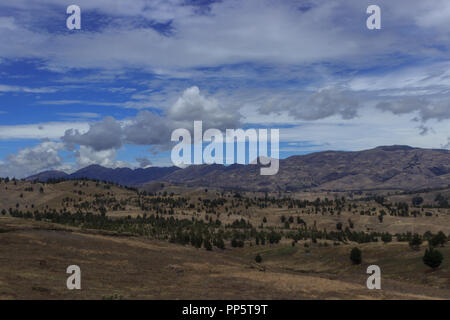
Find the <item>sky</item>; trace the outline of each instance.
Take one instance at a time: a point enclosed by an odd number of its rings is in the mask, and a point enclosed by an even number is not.
[[[204,129],[280,128],[280,157],[326,150],[362,150],[384,145],[406,145],[425,148],[450,148],[450,2],[446,0],[421,1],[417,0],[347,0],[343,1],[309,0],[272,1],[264,0],[76,0],[69,2],[58,0],[16,0],[0,2],[0,175],[21,178],[46,170],[61,170],[71,172],[91,164],[116,167],[170,166],[171,132],[177,128],[192,128],[194,120],[202,120]],[[66,8],[73,3],[81,8],[81,30],[68,30]],[[368,5],[378,5],[381,10],[381,29],[369,30],[366,25]]]

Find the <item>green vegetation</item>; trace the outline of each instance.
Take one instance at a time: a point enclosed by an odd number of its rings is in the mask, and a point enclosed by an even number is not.
[[[441,252],[431,247],[427,249],[426,250],[423,259],[424,264],[432,268],[433,269],[437,269],[441,264],[443,260],[443,256]]]
[[[409,242],[410,247],[414,250],[419,250],[422,243],[422,239],[421,238],[418,234],[414,234],[414,235],[410,241]]]
[[[352,249],[350,255],[350,259],[354,265],[363,263],[362,262],[362,253],[360,249],[356,247]]]

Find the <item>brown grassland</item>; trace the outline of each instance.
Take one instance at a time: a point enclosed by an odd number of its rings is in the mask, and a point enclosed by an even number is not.
[[[419,250],[412,250],[406,242],[394,241],[386,243],[381,241],[361,243],[346,240],[338,245],[333,241],[325,239],[314,242],[309,239],[295,241],[285,236],[277,243],[256,244],[254,239],[246,239],[244,247],[231,247],[229,240],[225,240],[225,249],[214,248],[210,250],[170,242],[163,238],[113,230],[104,230],[57,223],[44,219],[38,220],[11,216],[9,208],[26,211],[65,210],[72,213],[85,210],[100,215],[102,205],[111,219],[141,216],[145,213],[156,214],[155,207],[142,208],[138,205],[157,197],[186,198],[194,207],[175,208],[172,213],[167,205],[160,204],[159,216],[169,216],[180,219],[220,220],[221,228],[243,218],[258,230],[269,229],[286,233],[299,229],[298,223],[282,224],[282,217],[300,217],[309,226],[322,230],[335,230],[339,221],[346,227],[350,218],[354,231],[401,233],[443,232],[450,235],[450,212],[448,208],[409,208],[410,212],[417,210],[420,214],[416,216],[385,215],[381,223],[378,217],[384,206],[366,197],[382,194],[392,203],[404,201],[410,203],[412,197],[420,195],[424,200],[424,204],[433,202],[438,193],[445,197],[449,195],[449,189],[411,194],[380,192],[359,194],[320,192],[269,196],[313,200],[319,197],[332,199],[344,197],[348,199],[339,214],[330,207],[315,214],[312,208],[291,208],[280,203],[261,208],[254,204],[247,205],[234,195],[216,190],[188,189],[168,185],[162,186],[152,195],[142,195],[135,191],[104,183],[67,181],[54,184],[46,184],[18,181],[10,183],[0,182],[0,210],[6,209],[6,214],[0,214],[0,299],[450,299],[450,245],[437,248],[445,256],[442,265],[434,270],[424,265],[422,259],[427,243],[423,243]],[[80,266],[82,274],[82,290],[67,290],[66,285],[66,267],[74,264]],[[382,274],[382,290],[368,290],[366,268],[373,264],[380,266]],[[353,246],[362,249],[363,261],[361,265],[353,265],[348,257]],[[205,199],[213,200],[218,198],[228,199],[226,203],[215,208],[214,212],[202,205]],[[264,196],[249,193],[241,195],[247,199]],[[261,263],[254,262],[257,253],[263,258]],[[97,201],[115,197],[117,202]]]

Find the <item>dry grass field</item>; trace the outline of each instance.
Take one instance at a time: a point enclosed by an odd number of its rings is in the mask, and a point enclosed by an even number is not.
[[[450,265],[448,261],[438,270],[431,272],[424,267],[421,261],[423,250],[416,252],[410,251],[405,245],[393,244],[372,244],[362,245],[364,264],[355,267],[349,263],[348,254],[351,246],[331,247],[312,247],[308,254],[304,248],[281,244],[266,247],[254,246],[245,248],[208,251],[164,242],[82,230],[15,218],[1,218],[0,246],[2,254],[0,258],[0,299],[109,299],[113,298],[132,299],[450,299]],[[380,265],[382,272],[382,290],[367,290],[365,283],[366,279],[365,268],[370,264]],[[82,271],[82,290],[68,290],[65,283],[68,276],[65,271],[70,264],[79,265]],[[259,252],[263,258],[262,264],[255,264],[254,257]],[[444,255],[449,256],[450,250],[446,247]]]
[[[244,248],[232,248],[227,240],[225,250],[214,247],[211,251],[189,245],[176,244],[146,236],[139,236],[128,233],[59,224],[48,221],[13,217],[8,213],[0,215],[0,299],[450,299],[450,246],[439,248],[445,258],[439,269],[433,270],[423,264],[422,259],[426,246],[426,241],[418,251],[411,250],[405,241],[357,243],[349,241],[334,246],[333,241],[325,240],[314,243],[310,240],[300,240],[292,247],[292,240],[284,238],[274,244],[256,245],[254,240],[246,240]],[[373,209],[378,213],[382,208],[377,202],[354,200],[356,208],[336,214],[307,213],[308,208],[293,208],[273,206],[262,208],[240,204],[233,207],[228,203],[217,208],[215,215],[225,225],[242,218],[258,228],[265,216],[267,221],[263,227],[275,230],[294,231],[299,227],[293,222],[287,230],[280,221],[282,216],[300,216],[309,226],[314,225],[319,229],[335,230],[337,222],[353,221],[355,230],[400,233],[410,231],[420,233],[427,231],[450,233],[450,215],[447,209],[438,208],[424,209],[433,212],[431,216],[404,217],[385,215],[382,224],[375,215],[361,215],[355,212]],[[141,197],[135,191],[100,183],[67,181],[55,184],[35,184],[19,181],[0,184],[0,209],[18,208],[24,211],[49,210],[76,212],[82,203],[90,203],[89,209],[98,214],[95,199],[115,197],[120,205],[114,211],[107,205],[107,215],[113,219],[130,216],[142,216],[143,212],[135,202],[157,197],[157,195]],[[170,216],[177,218],[206,220],[213,215],[201,206],[202,200],[218,198],[218,191],[197,189],[187,191],[180,195],[170,195],[170,186],[159,191],[169,193],[168,197],[188,197],[195,208],[176,208]],[[382,290],[369,290],[366,286],[366,267],[373,264],[380,266],[382,274]],[[67,290],[66,285],[66,268],[70,265],[79,265],[82,273],[82,290]],[[353,246],[362,249],[363,261],[361,265],[353,265],[348,257]],[[223,194],[230,201],[237,201],[232,194]],[[307,194],[312,199],[327,195],[319,194]],[[263,258],[261,263],[254,262],[257,253]],[[406,196],[397,196],[406,201]],[[434,197],[426,195],[425,199]]]

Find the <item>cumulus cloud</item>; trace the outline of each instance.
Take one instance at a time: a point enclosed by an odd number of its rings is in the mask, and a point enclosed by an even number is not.
[[[165,116],[146,110],[140,111],[135,117],[126,119],[120,122],[109,116],[98,122],[92,123],[88,131],[83,133],[76,129],[67,129],[62,139],[66,144],[69,149],[74,149],[75,145],[80,145],[88,147],[96,151],[102,151],[120,148],[124,144],[151,145],[168,146],[171,142],[171,132],[175,129],[180,127],[191,128],[194,120],[202,120],[205,128],[211,127],[220,129],[233,128],[239,127],[240,114],[235,112],[227,111],[215,98],[208,98],[200,94],[199,88],[195,86],[185,90],[179,99],[170,107]]]
[[[123,128],[123,138],[125,143],[141,145],[153,145],[168,144],[170,141],[170,135],[174,127],[174,125],[172,121],[157,114],[145,110],[138,113],[138,114],[135,118],[127,119],[126,123]]]
[[[112,117],[108,116],[101,121],[91,124],[89,130],[85,133],[80,133],[80,131],[76,129],[71,129],[67,130],[61,140],[66,143],[66,144],[69,149],[73,149],[76,144],[90,147],[95,151],[101,151],[109,149],[116,149],[122,147],[122,128],[119,122]]]
[[[178,121],[189,121],[202,120],[204,127],[216,128],[220,129],[233,128],[239,127],[241,115],[235,110],[228,110],[220,104],[218,100],[214,98],[209,98],[200,94],[200,89],[196,86],[186,89],[183,93],[168,111],[167,114],[170,119]]]
[[[4,162],[0,163],[0,176],[6,177],[5,176],[21,178],[28,176],[37,172],[53,169],[57,169],[62,166],[62,159],[59,153],[64,147],[63,143],[49,141],[45,141],[36,146],[22,149],[16,154],[8,154]]]
[[[128,165],[126,162],[116,160],[116,150],[112,149],[97,151],[92,148],[87,146],[81,145],[79,149],[75,151],[75,154],[78,167],[85,167],[93,164],[97,164],[102,166],[115,168],[116,167],[124,167]]]

